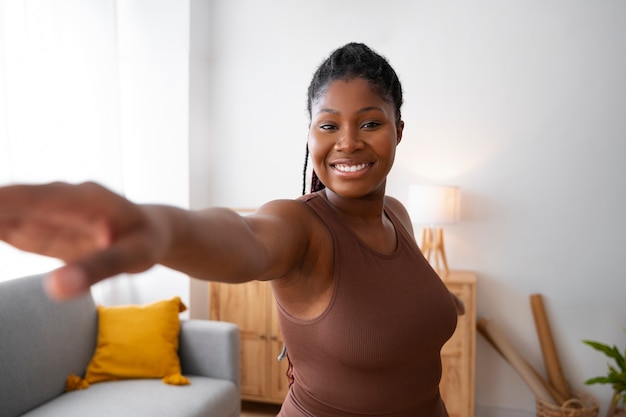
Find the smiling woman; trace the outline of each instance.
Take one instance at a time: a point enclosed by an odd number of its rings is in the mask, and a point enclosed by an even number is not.
[[[313,168],[327,188],[295,198],[268,201],[246,217],[226,208],[211,207],[193,211],[171,205],[137,203],[96,183],[75,185],[63,183],[0,187],[0,239],[23,249],[63,259],[67,263],[46,278],[48,295],[61,301],[88,291],[95,284],[121,273],[135,273],[161,265],[203,280],[235,284],[253,281],[268,281],[278,305],[278,318],[290,367],[291,384],[278,416],[411,416],[448,417],[439,388],[442,374],[441,348],[454,332],[462,307],[419,251],[408,214],[400,201],[385,194],[386,177],[391,169],[404,126],[399,116],[401,94],[388,94],[387,83],[391,79],[401,93],[398,79],[385,58],[361,43],[349,43],[335,50],[322,66],[330,64],[340,69],[316,88],[309,104],[311,119],[308,141]],[[383,68],[370,79],[367,72],[354,71],[363,61],[366,68]]]

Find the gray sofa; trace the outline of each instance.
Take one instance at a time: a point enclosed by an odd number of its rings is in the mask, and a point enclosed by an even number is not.
[[[183,374],[189,378],[192,384],[184,386],[165,385],[160,379],[129,380],[94,383],[87,389],[64,393],[66,377],[71,374],[83,375],[95,349],[97,334],[97,311],[92,297],[87,295],[69,302],[60,303],[49,300],[42,290],[42,275],[0,282],[0,417],[26,416],[31,417],[115,416],[240,417],[240,401],[239,330],[234,324],[204,320],[181,320],[179,354]]]

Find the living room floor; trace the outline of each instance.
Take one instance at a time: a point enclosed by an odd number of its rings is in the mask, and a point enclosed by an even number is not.
[[[242,408],[241,417],[276,417],[280,409],[280,405],[273,404],[253,403],[255,402],[242,401]]]

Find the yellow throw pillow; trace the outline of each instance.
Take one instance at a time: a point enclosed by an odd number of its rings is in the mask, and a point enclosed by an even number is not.
[[[67,380],[66,390],[82,389],[88,387],[88,384],[105,381],[140,378],[161,378],[166,383],[176,385],[189,385],[189,380],[182,376],[178,352],[180,326],[179,313],[185,311],[186,307],[178,296],[168,300],[164,300],[141,306],[135,305],[106,307],[98,305],[98,334],[96,350],[87,368],[84,381],[72,374]]]

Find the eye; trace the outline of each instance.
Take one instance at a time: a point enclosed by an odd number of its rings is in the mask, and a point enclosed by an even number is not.
[[[319,124],[319,129],[321,130],[330,131],[335,130],[338,128],[334,125],[329,123]]]
[[[381,123],[374,121],[370,121],[363,123],[361,126],[361,128],[366,129],[374,129],[380,126],[381,124]]]

